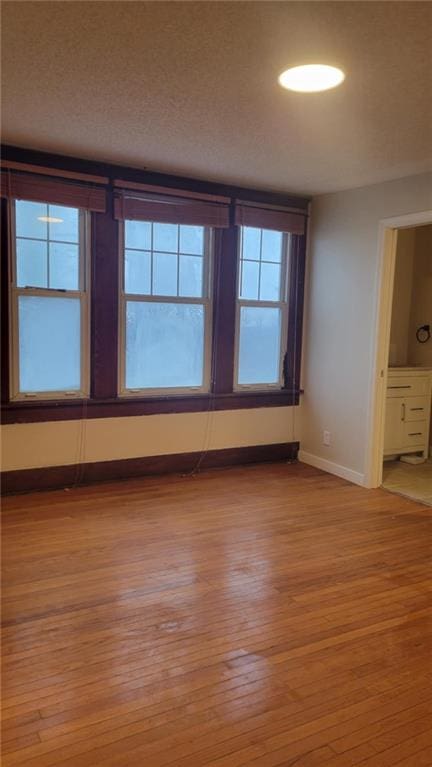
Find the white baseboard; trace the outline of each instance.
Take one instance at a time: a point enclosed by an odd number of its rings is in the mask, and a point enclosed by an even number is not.
[[[365,475],[352,470],[346,467],[307,452],[300,450],[298,454],[298,460],[301,462],[335,475],[355,484],[366,487]]]

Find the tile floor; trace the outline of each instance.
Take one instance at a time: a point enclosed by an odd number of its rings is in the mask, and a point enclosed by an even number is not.
[[[388,490],[411,498],[426,504],[432,506],[432,458],[424,463],[417,465],[412,465],[401,462],[397,460],[384,462],[383,479],[383,487]]]

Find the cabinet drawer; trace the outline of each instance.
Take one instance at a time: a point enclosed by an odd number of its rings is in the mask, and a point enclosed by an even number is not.
[[[419,446],[419,449],[424,447],[425,443],[427,427],[426,421],[418,422],[411,423],[403,422],[402,439],[403,447],[408,447]]]
[[[430,401],[428,397],[409,397],[404,401],[405,411],[405,422],[412,422],[423,421],[427,419],[429,412],[429,403]]]
[[[404,377],[389,377],[387,383],[387,397],[400,397],[423,396],[427,396],[430,392],[430,379],[428,376],[410,377]]]

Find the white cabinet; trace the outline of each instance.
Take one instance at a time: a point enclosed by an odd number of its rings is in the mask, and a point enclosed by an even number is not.
[[[390,368],[388,372],[384,446],[384,456],[420,452],[427,458],[429,449],[429,429],[431,410],[432,388],[432,371],[414,368]]]

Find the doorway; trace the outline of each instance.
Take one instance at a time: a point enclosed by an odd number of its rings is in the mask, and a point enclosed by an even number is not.
[[[403,452],[392,455],[390,451],[394,432],[389,444],[389,431],[392,427],[386,417],[388,394],[393,393],[398,402],[391,402],[393,413],[399,412],[404,424],[406,422],[406,406],[421,407],[425,401],[403,402],[403,394],[417,395],[416,388],[389,389],[389,386],[402,387],[413,386],[409,381],[399,379],[409,373],[408,368],[412,368],[413,375],[419,375],[419,370],[428,368],[428,354],[432,355],[432,337],[423,344],[420,358],[412,341],[412,333],[417,331],[421,326],[431,324],[427,319],[419,323],[417,308],[419,302],[417,296],[412,300],[412,288],[406,286],[407,273],[414,280],[414,256],[411,257],[410,266],[398,264],[398,248],[414,243],[418,229],[422,229],[420,239],[428,240],[425,228],[432,226],[432,210],[381,221],[380,227],[379,248],[379,270],[377,276],[375,337],[373,350],[375,362],[370,389],[369,427],[366,474],[367,487],[379,487],[384,482],[390,484],[388,460],[384,469],[384,452],[387,459],[394,459],[393,469],[400,470],[398,476],[393,476],[395,484],[405,482],[403,475],[414,476],[409,471],[415,463],[403,465],[400,459],[404,452],[404,448],[408,447],[408,454],[421,458],[420,450],[416,450],[424,424],[415,429],[404,425],[406,440],[412,441],[412,445],[398,444],[392,446]],[[398,289],[404,294],[401,313],[392,328],[392,317]],[[419,409],[408,414],[408,420],[425,416]],[[430,317],[431,309],[427,311],[420,307],[418,311]],[[401,486],[393,491],[407,494]],[[393,432],[399,428],[393,424]],[[389,380],[396,375],[398,380]]]

